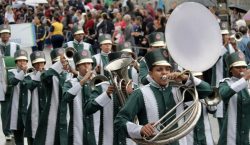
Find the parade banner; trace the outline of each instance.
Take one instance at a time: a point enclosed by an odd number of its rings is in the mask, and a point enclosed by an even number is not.
[[[35,26],[31,23],[24,23],[22,24],[16,24],[10,25],[11,29],[11,36],[10,41],[13,42],[20,44],[21,48],[29,48],[36,45],[36,39],[35,30]]]

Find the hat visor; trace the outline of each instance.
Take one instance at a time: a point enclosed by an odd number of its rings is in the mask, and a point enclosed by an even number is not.
[[[7,29],[0,31],[0,33],[10,33],[10,30],[5,30]]]
[[[39,58],[34,60],[33,59],[32,64],[40,62],[45,62],[47,61],[43,58]]]
[[[165,60],[161,60],[163,61],[158,61],[154,63],[153,62],[153,66],[170,66],[171,68],[171,65]]]
[[[229,66],[231,67],[229,68],[233,67],[242,66],[246,66],[247,68],[247,65],[245,61],[238,61],[236,62],[235,62]]]
[[[160,46],[164,47],[165,46],[165,42],[163,41],[159,41],[152,43],[151,46],[156,47],[162,47]]]
[[[57,57],[51,60],[54,62],[56,62],[60,60],[60,56]]]
[[[28,62],[28,58],[25,56],[21,56],[14,59],[17,60],[27,60]]]
[[[82,59],[75,64],[78,65],[84,63],[93,63],[93,60],[90,58],[85,58],[87,59]]]
[[[134,52],[130,49],[124,49],[120,51],[125,52],[133,53]]]
[[[74,34],[74,35],[83,34],[84,34],[84,31],[82,30],[78,30],[80,31],[76,31]]]
[[[110,40],[103,40],[105,41],[101,41],[100,44],[112,44],[112,41]]]

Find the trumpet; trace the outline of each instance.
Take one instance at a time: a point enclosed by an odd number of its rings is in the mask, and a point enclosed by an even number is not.
[[[67,47],[65,50],[65,58],[68,60],[73,60],[74,53],[78,51],[74,48],[72,47]]]

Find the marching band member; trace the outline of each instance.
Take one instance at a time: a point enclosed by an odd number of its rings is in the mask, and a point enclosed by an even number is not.
[[[43,52],[44,51],[34,51],[30,56],[31,63],[34,69],[35,70],[26,77],[29,77],[29,81],[27,81],[27,87],[31,92],[31,98],[30,103],[28,109],[26,120],[25,131],[25,137],[26,135],[28,141],[28,145],[33,145],[33,141],[35,137],[38,125],[41,115],[43,112],[45,107],[46,101],[46,97],[44,94],[45,90],[45,86],[42,83],[40,79],[41,74],[44,70],[45,64],[46,64],[45,55]]]
[[[12,87],[9,87],[6,94],[8,94],[7,96],[10,100],[10,104],[7,109],[10,109],[10,114],[8,114],[9,123],[9,129],[13,131],[16,145],[24,145],[24,123],[26,119],[27,110],[28,102],[28,91],[25,79],[25,75],[27,70],[28,64],[27,66],[28,60],[28,55],[26,51],[24,50],[17,50],[14,55],[16,65],[17,69],[12,69],[8,71],[8,85]],[[8,91],[12,92],[13,93],[8,93]]]
[[[213,137],[212,136],[211,127],[208,116],[208,113],[214,114],[216,110],[216,106],[208,106],[204,104],[204,99],[202,99],[202,109],[201,116],[199,120],[193,130],[186,136],[187,138],[188,145],[214,145]],[[194,76],[202,80],[203,80],[203,73],[201,72],[193,72],[193,76]],[[184,103],[188,105],[189,102]]]
[[[249,141],[250,125],[249,123],[250,119],[250,102],[249,87],[250,71],[247,67],[244,54],[241,52],[236,52],[229,55],[226,59],[227,63],[230,73],[231,78],[226,78],[222,80],[219,86],[219,91],[223,101],[227,106],[227,110],[223,124],[221,135],[218,142],[218,145],[232,145],[230,144],[237,145],[249,145],[250,139]]]
[[[86,116],[83,112],[84,103],[88,100],[90,96],[91,90],[89,82],[93,76],[92,65],[93,61],[90,52],[86,50],[75,52],[74,57],[74,61],[76,65],[76,69],[79,71],[79,75],[75,78],[71,80],[66,81],[64,85],[64,92],[61,111],[60,120],[60,127],[62,128],[60,131],[61,140],[60,145],[81,145],[85,144],[90,145],[98,145],[99,127],[100,115],[99,111],[93,115]],[[69,126],[67,132],[67,127],[66,112],[67,114],[66,106],[67,102],[69,104],[70,120]]]
[[[221,49],[221,56],[216,63],[212,68],[212,72],[211,85],[214,86],[218,87],[219,85],[219,81],[223,79],[224,78],[228,77],[229,73],[228,74],[228,69],[226,65],[226,61],[225,60],[226,56],[234,52],[236,52],[235,51],[230,43],[229,31],[225,29],[226,30],[221,30],[221,32],[223,40],[223,46]],[[223,125],[223,120],[226,110],[225,106],[222,100],[217,106],[217,110],[214,115],[217,118],[219,126],[219,131],[220,133]]]
[[[177,92],[179,91],[176,87],[168,86],[168,79],[179,81],[187,81],[185,85],[188,85],[190,81],[187,75],[183,75],[179,72],[175,72],[171,73],[171,66],[167,60],[167,53],[165,49],[160,49],[147,53],[145,56],[145,60],[149,69],[149,72],[151,79],[149,79],[150,83],[134,91],[129,97],[125,105],[117,115],[115,121],[115,128],[117,133],[122,134],[126,134],[127,137],[138,139],[142,138],[144,136],[149,137],[156,133],[155,132],[153,126],[154,122],[158,121],[163,115],[171,109],[179,102],[178,99]],[[211,87],[205,82],[197,78],[194,78],[194,82],[200,95],[207,95],[211,93]],[[171,144],[171,145],[175,145],[179,144],[184,145],[188,145],[185,137]],[[183,111],[184,105],[176,110],[177,114]],[[133,121],[136,115],[140,124],[135,124]],[[166,76],[167,80],[161,78]],[[168,122],[172,121],[171,118]]]
[[[154,32],[150,34],[148,38],[149,43],[150,45],[150,49],[149,47],[148,52],[150,52],[158,49],[159,48],[164,48],[165,46],[165,38],[163,33],[161,32]],[[144,60],[140,61],[139,77],[140,81],[140,83],[142,83],[144,85],[148,84],[149,82],[147,78],[148,77],[149,77],[148,73],[149,71],[146,63],[145,60]]]
[[[0,34],[1,38],[0,47],[0,53],[4,56],[10,56],[14,57],[14,53],[18,50],[20,49],[20,48],[19,44],[12,42],[8,41],[10,40],[11,32],[10,26],[5,25],[1,25],[1,29]],[[13,136],[11,131],[9,130],[7,126],[8,126],[7,120],[6,116],[8,115],[7,109],[10,101],[8,97],[6,98],[3,90],[1,90],[0,89],[0,94],[1,110],[1,114],[2,124],[3,132],[5,136],[7,141],[10,141],[12,137]],[[0,88],[2,89],[2,85],[0,82]]]
[[[52,60],[58,62],[56,62],[46,71],[41,74],[41,81],[45,87],[44,95],[46,96],[47,100],[43,113],[41,115],[39,124],[37,129],[36,134],[34,141],[34,145],[55,145],[59,144],[59,125],[60,105],[62,97],[62,88],[64,83],[67,78],[71,77],[70,73],[66,72],[69,70],[68,62],[65,58],[64,53],[64,49],[59,48],[55,50],[52,54],[53,54]],[[56,61],[59,59],[60,57],[60,61]]]
[[[138,63],[135,59],[135,54],[132,49],[132,46],[130,42],[124,42],[124,43],[117,46],[118,51],[124,52],[130,54],[133,59],[134,59],[132,63],[129,67],[128,70],[129,77],[137,86],[139,85],[138,78],[139,80],[138,76],[139,68]]]
[[[93,56],[94,63],[93,66],[97,74],[99,74],[103,75],[108,76],[108,74],[105,70],[104,72],[104,67],[109,63],[108,54],[111,53],[112,43],[111,39],[111,35],[107,34],[102,34],[104,35],[100,35],[98,39],[100,45],[101,51],[101,52]]]
[[[75,26],[73,29],[74,40],[72,41],[68,41],[70,42],[65,43],[63,47],[65,48],[70,47],[74,48],[78,51],[85,50],[87,50],[91,52],[91,55],[94,55],[95,54],[93,49],[91,45],[91,44],[84,42],[83,43],[84,31],[83,32],[82,28],[78,28],[78,26]]]
[[[120,137],[120,133],[114,132],[115,130],[113,123],[114,125],[114,120],[116,115],[121,108],[121,104],[120,106],[119,101],[118,95],[114,92],[115,87],[108,82],[106,81],[96,85],[96,89],[92,91],[90,99],[85,103],[84,108],[84,113],[88,116],[100,110],[101,112],[100,128],[99,139],[99,144],[102,145],[116,145],[121,144],[134,145],[134,142],[122,135]],[[109,60],[111,63],[111,61],[122,57],[123,52],[114,52],[109,54]],[[125,91],[129,94],[133,91],[131,87],[132,86],[128,87],[127,86],[127,90],[122,90]]]

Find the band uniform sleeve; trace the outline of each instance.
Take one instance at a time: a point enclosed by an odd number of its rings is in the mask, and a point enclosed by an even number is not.
[[[144,102],[142,98],[143,98],[141,91],[138,89],[137,89],[127,98],[129,98],[124,106],[117,115],[114,122],[115,127],[115,131],[122,134],[125,133],[128,137],[133,138],[141,138],[141,133],[140,135],[141,128],[144,126],[134,123],[135,117],[136,115],[139,116],[138,114],[140,113],[143,107],[143,104]]]
[[[91,115],[93,114],[99,110],[103,109],[103,106],[102,106],[96,102],[96,98],[100,97],[104,97],[101,95],[107,90],[103,91],[101,87],[102,86],[98,86],[95,90],[92,91],[90,97],[86,102],[84,105],[84,113],[87,115]],[[110,97],[109,100],[111,101]]]
[[[243,89],[247,87],[247,83],[245,79],[243,78],[235,82],[230,85],[229,86],[227,82],[224,82],[226,81],[220,83],[219,86],[219,92],[221,96],[223,101],[226,103],[227,103],[234,94],[237,93]]]

